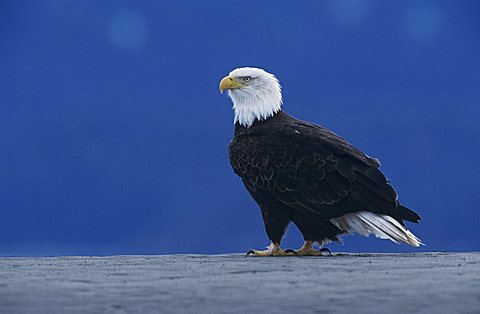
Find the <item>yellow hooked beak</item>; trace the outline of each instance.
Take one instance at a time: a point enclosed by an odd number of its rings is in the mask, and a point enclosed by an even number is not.
[[[245,86],[246,85],[240,82],[234,77],[230,76],[226,76],[221,80],[219,88],[221,93],[223,93],[224,90],[235,89],[240,88]]]

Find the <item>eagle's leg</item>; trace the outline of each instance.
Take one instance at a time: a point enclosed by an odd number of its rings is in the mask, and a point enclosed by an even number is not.
[[[311,240],[305,240],[304,244],[303,245],[300,249],[294,251],[299,256],[319,256],[332,255],[331,251],[327,248],[322,248],[318,250],[315,250],[313,245],[313,241]],[[328,253],[326,254],[323,253]]]
[[[276,243],[272,242],[267,248],[267,250],[259,251],[261,250],[251,250],[246,253],[246,256],[264,257],[271,256],[293,256],[297,255],[296,251],[290,250],[285,250],[281,248],[279,243]]]
[[[264,251],[250,250],[245,256],[294,256],[296,255],[295,251],[290,249],[285,250],[280,247],[280,243],[286,231],[287,226],[290,222],[290,213],[282,207],[262,204],[260,204],[266,232],[269,239],[270,239],[271,243]]]

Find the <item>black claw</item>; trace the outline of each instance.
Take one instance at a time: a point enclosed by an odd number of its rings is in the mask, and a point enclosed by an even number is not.
[[[254,254],[255,252],[256,251],[252,249],[250,250],[246,253],[245,257],[249,257],[251,255],[249,254]]]
[[[285,249],[284,252],[287,253],[293,253],[297,256],[298,256],[297,252],[295,250],[291,249]]]
[[[320,248],[319,251],[323,253],[325,252],[329,254],[327,255],[332,255],[332,253],[330,249],[326,248]]]

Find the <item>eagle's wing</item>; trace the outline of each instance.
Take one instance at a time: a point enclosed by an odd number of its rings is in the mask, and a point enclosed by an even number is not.
[[[399,205],[396,192],[379,169],[380,164],[377,160],[366,155],[342,138],[327,129],[305,122],[299,121],[295,123],[270,125],[264,128],[256,128],[243,139],[237,139],[242,144],[231,145],[231,155],[235,154],[235,158],[231,158],[232,166],[254,198],[272,198],[289,207],[302,212],[323,216],[328,219],[339,217],[349,212],[368,211],[391,216],[402,222],[402,220],[418,221],[420,217],[408,209]]]

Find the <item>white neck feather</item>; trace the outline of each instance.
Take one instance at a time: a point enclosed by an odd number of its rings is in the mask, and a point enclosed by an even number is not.
[[[243,126],[249,128],[256,120],[260,121],[265,120],[281,110],[282,100],[281,87],[276,78],[272,74],[265,80],[254,82],[257,84],[244,88],[229,90],[228,93],[233,102],[234,116],[234,123],[238,123]]]

